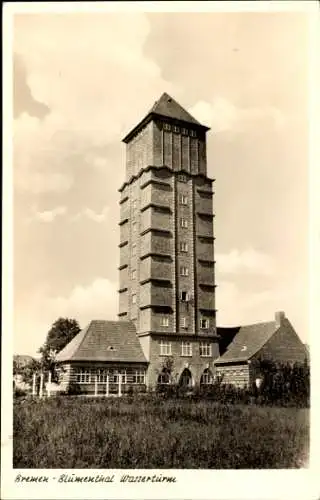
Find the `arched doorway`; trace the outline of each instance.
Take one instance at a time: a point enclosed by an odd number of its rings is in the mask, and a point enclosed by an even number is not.
[[[182,373],[180,377],[179,383],[180,387],[188,388],[189,386],[191,389],[192,385],[192,375],[189,369],[187,368],[185,368]]]
[[[206,368],[203,372],[201,376],[200,383],[200,385],[208,385],[213,383],[213,375],[210,369],[208,368]]]

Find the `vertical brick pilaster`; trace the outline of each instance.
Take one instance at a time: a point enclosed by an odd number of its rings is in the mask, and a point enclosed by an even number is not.
[[[173,212],[172,217],[172,226],[173,244],[172,248],[173,252],[172,258],[173,262],[173,320],[173,332],[177,332],[179,328],[178,317],[178,310],[177,287],[177,261],[178,249],[177,226],[178,222],[177,207],[177,182],[176,175],[172,173],[172,183],[173,195],[172,208]]]
[[[190,194],[192,214],[192,262],[193,284],[193,319],[194,333],[197,334],[198,330],[198,301],[197,297],[198,293],[197,266],[197,255],[196,250],[197,244],[196,237],[197,239],[196,228],[197,223],[196,216],[197,218],[195,199],[195,183],[193,177],[190,182]]]

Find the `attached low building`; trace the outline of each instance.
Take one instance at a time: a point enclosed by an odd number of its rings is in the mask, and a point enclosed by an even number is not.
[[[121,392],[127,392],[129,387],[139,391],[144,391],[146,382],[146,372],[148,364],[144,355],[133,322],[92,320],[88,326],[84,329],[58,353],[56,360],[60,368],[61,378],[61,384],[65,390],[76,385],[77,391],[87,394],[97,392],[102,394],[107,392],[114,393],[119,391],[119,380],[121,384]]]
[[[304,363],[309,357],[309,353],[283,312],[277,312],[273,321],[232,328],[218,328],[218,333],[220,336],[220,357],[214,361],[216,375],[222,377],[223,383],[235,385],[239,387],[250,386],[258,374],[258,359],[267,359],[277,363]]]

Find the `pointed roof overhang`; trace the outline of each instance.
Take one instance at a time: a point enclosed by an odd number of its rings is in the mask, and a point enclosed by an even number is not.
[[[211,129],[210,128],[200,123],[178,103],[166,93],[164,93],[159,100],[155,102],[153,106],[146,116],[124,137],[123,142],[128,143],[136,133],[147,125],[151,120],[164,118],[175,124],[184,125],[188,127],[192,126],[205,132]]]

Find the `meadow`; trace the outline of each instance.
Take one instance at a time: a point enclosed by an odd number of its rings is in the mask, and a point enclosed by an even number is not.
[[[124,468],[163,469],[197,469],[296,468],[305,466],[308,460],[309,436],[309,410],[305,408],[290,408],[237,404],[228,404],[207,400],[163,400],[158,397],[148,397],[131,400],[127,398],[112,398],[59,397],[48,399],[17,399],[14,403],[13,468],[87,468],[120,469]]]

